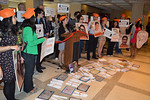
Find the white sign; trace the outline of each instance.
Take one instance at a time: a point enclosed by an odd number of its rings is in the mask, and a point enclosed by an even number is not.
[[[88,22],[88,15],[82,15],[84,19],[83,23],[84,22]]]
[[[24,20],[25,19],[21,16],[26,12],[24,11],[17,11],[17,21],[19,22],[23,22]]]
[[[46,7],[45,8],[45,16],[49,16],[54,17],[55,15],[55,9],[54,8]]]
[[[36,24],[36,31],[38,38],[45,36],[44,35],[43,28],[43,24]]]
[[[137,41],[136,46],[137,48],[141,48],[143,45],[148,39],[148,32],[142,30],[138,32],[137,35]]]
[[[119,28],[112,28],[112,30],[114,33],[112,35],[111,42],[119,42]]]
[[[93,30],[95,38],[96,37],[97,37],[101,35],[103,35],[103,33],[101,27],[100,21],[91,21],[91,26]]]
[[[0,4],[7,5],[8,5],[8,0],[0,0]]]
[[[120,23],[119,22],[119,27],[128,27],[129,25],[129,20],[119,19]]]
[[[129,48],[130,46],[130,36],[128,35],[121,35],[120,39],[119,40],[119,48]]]
[[[48,55],[53,53],[54,51],[55,37],[51,38],[49,38],[45,41],[42,43],[42,47],[41,50],[42,48],[41,52],[41,56],[40,60],[41,62],[43,58]]]
[[[65,13],[69,13],[69,4],[58,4],[58,12]]]
[[[105,36],[110,39],[111,39],[112,36],[114,32],[106,28],[105,29],[104,36]]]

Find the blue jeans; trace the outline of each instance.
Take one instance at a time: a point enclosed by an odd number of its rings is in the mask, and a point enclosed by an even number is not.
[[[119,47],[119,42],[116,42],[115,45],[115,53],[118,54],[122,54],[121,48],[120,50]]]
[[[22,53],[22,55],[24,59],[25,70],[24,81],[24,91],[27,93],[31,91],[31,89],[32,91],[34,87],[33,86],[33,76],[34,72],[35,60],[35,55],[30,54],[26,53]]]

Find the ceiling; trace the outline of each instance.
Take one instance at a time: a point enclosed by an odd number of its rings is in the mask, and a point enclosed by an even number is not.
[[[132,4],[134,3],[138,3],[136,2],[140,3],[144,3],[144,10],[149,11],[150,11],[150,0],[54,0],[54,2],[50,2],[50,0],[44,0],[44,4],[57,3],[79,3],[84,4],[95,7],[105,10],[113,10],[111,9],[120,10],[131,10],[132,8]],[[10,0],[8,1],[19,2],[26,2],[26,0]]]

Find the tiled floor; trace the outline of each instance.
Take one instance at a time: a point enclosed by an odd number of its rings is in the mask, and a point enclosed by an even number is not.
[[[123,50],[123,56],[119,56],[116,58],[120,58],[121,57],[129,60],[136,64],[140,65],[140,68],[136,70],[134,70],[127,72],[119,72],[112,77],[107,79],[106,79],[100,83],[98,82],[91,83],[91,87],[92,86],[88,91],[88,92],[86,93],[91,95],[87,98],[81,98],[84,100],[150,100],[150,42],[149,45],[145,45],[144,47],[139,50],[137,56],[133,59],[126,57],[130,55],[129,51]],[[16,88],[16,98],[20,99],[21,100],[34,100],[40,93],[43,89],[46,89],[55,91],[55,95],[56,94],[69,97],[68,95],[64,94],[61,93],[61,89],[59,90],[49,87],[47,87],[47,85],[52,78],[55,78],[60,74],[64,72],[63,70],[61,71],[59,71],[55,68],[57,67],[56,64],[52,64],[51,62],[43,62],[42,65],[46,67],[46,70],[43,71],[45,72],[41,74],[37,73],[38,74],[34,75],[34,82],[35,86],[39,89],[37,93],[35,94],[27,94],[23,92],[19,92]],[[86,54],[83,53],[82,56],[83,57],[82,60],[81,58],[79,63],[82,65],[83,65],[87,64],[87,60],[85,59],[86,55]],[[2,90],[0,90],[0,100],[5,100]],[[109,58],[106,56],[104,56],[104,58]],[[56,63],[58,62],[56,61],[55,61]]]

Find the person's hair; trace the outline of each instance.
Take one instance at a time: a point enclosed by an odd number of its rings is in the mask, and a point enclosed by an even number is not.
[[[26,5],[23,3],[19,3],[18,6],[19,11],[21,9],[19,8],[23,5],[24,6]]]
[[[74,13],[74,17],[75,16],[79,13],[81,12],[77,11]]]
[[[2,33],[3,34],[10,33],[10,31],[13,35],[17,35],[17,31],[18,31],[17,27],[12,27],[14,26],[12,21],[12,17],[8,17],[10,18],[4,18],[0,23],[1,26],[0,29]]]
[[[142,30],[142,23],[141,25],[139,20],[135,25],[138,30],[139,26]]]
[[[77,18],[78,23],[79,22],[81,17],[84,17],[82,15],[78,15]]]
[[[96,22],[95,21],[95,25],[100,23]]]
[[[112,28],[114,28],[114,23],[117,22],[117,24],[116,28],[119,28],[119,22],[117,21],[113,21]]]
[[[26,27],[31,27],[33,31],[33,33],[34,33],[36,29],[35,22],[35,17],[33,16],[29,19],[25,19],[20,27],[20,29],[22,29]]]
[[[125,38],[129,39],[128,38],[128,36],[123,36],[122,39]]]
[[[80,25],[79,30],[80,30],[82,26],[85,30],[85,26],[84,25]]]
[[[35,12],[35,16],[37,17],[39,13],[40,15],[43,11],[43,15],[44,13],[43,9],[42,9],[38,7],[34,10]]]

